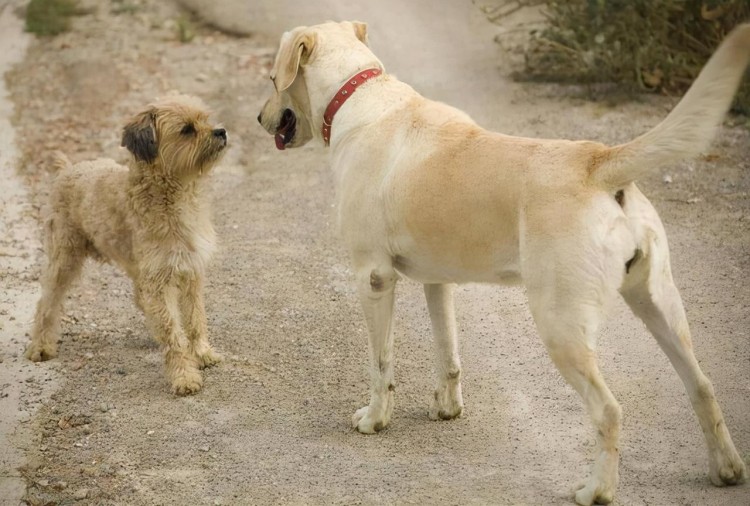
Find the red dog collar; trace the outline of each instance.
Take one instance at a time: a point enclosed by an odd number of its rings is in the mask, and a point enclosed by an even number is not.
[[[329,146],[332,122],[336,113],[344,103],[353,93],[358,87],[370,79],[382,74],[382,70],[377,68],[371,68],[359,72],[347,80],[347,82],[342,86],[329,103],[326,109],[323,117],[322,134],[325,145]]]

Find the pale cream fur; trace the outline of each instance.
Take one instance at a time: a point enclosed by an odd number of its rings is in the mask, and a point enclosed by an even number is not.
[[[136,303],[144,312],[153,337],[163,345],[167,372],[174,393],[180,395],[194,393],[202,387],[201,368],[217,363],[222,358],[209,346],[203,297],[205,267],[214,250],[215,236],[205,199],[201,194],[207,173],[223,154],[227,141],[225,129],[211,126],[205,105],[195,97],[174,96],[153,104],[133,119],[123,130],[123,145],[134,155],[127,168],[107,159],[82,162],[72,166],[63,155],[56,161],[60,171],[53,184],[44,220],[45,245],[48,261],[42,277],[42,291],[26,356],[34,362],[56,357],[60,328],[60,315],[66,291],[78,275],[87,256],[116,264],[133,280]]]
[[[632,181],[661,164],[695,154],[706,146],[727,108],[750,56],[750,25],[741,26],[729,36],[684,99],[662,124],[630,143],[612,148],[594,142],[521,138],[485,131],[459,110],[423,97],[387,73],[358,87],[332,121],[330,148],[335,175],[341,235],[349,248],[368,327],[372,357],[370,403],[353,414],[353,425],[362,433],[372,433],[389,425],[394,401],[392,314],[398,272],[423,283],[436,343],[437,387],[429,414],[434,420],[458,417],[463,409],[451,283],[524,283],[540,335],[560,373],[581,395],[597,432],[597,454],[590,474],[574,495],[579,504],[612,501],[617,483],[621,409],[599,373],[596,357],[596,334],[610,301],[620,292],[636,314],[643,319],[683,380],[707,441],[711,481],[718,486],[740,483],[747,477],[746,467],[734,447],[708,379],[702,373],[691,349],[690,334],[680,297],[671,277],[666,236],[657,213]],[[276,90],[258,118],[269,133],[283,136],[285,147],[302,146],[312,138],[321,143],[322,112],[344,82],[366,69],[383,65],[368,48],[365,24],[344,22],[297,28],[283,35],[272,73]],[[297,118],[293,136],[283,115],[288,108]]]

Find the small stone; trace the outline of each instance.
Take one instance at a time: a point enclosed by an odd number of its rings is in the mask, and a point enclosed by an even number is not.
[[[147,430],[147,435],[152,435],[156,432],[153,430],[149,430],[148,432]]]
[[[663,182],[666,184],[671,184],[673,181],[671,175],[665,175],[663,178]]]
[[[90,352],[88,352],[85,354],[85,358],[88,359],[92,359],[94,358],[94,354]]]
[[[26,411],[20,411],[17,416],[19,423],[26,423],[31,419],[31,415]]]
[[[57,490],[62,490],[66,489],[68,485],[67,482],[63,481],[58,481],[53,484],[52,487]]]
[[[87,498],[89,494],[89,490],[85,488],[83,488],[76,491],[73,496],[75,500],[82,500]]]
[[[46,487],[49,485],[49,481],[45,479],[41,479],[36,482],[40,487]]]
[[[201,450],[199,451],[208,452],[210,448],[209,447],[208,445],[204,445],[199,448]]]
[[[196,75],[196,80],[200,82],[204,82],[208,80],[208,77],[205,75],[207,74],[200,73]]]
[[[109,406],[105,403],[101,403],[99,406],[99,410],[104,413],[106,413],[108,410],[109,412]]]

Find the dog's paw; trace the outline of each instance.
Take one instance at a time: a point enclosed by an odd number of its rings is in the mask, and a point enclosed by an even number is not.
[[[366,434],[373,434],[387,427],[390,421],[393,408],[393,392],[389,391],[382,396],[372,398],[370,405],[363,407],[356,411],[352,417],[352,424],[355,429],[361,433]]]
[[[172,391],[175,395],[182,396],[194,394],[202,388],[203,380],[199,370],[194,370],[184,369],[174,376],[172,383]]]
[[[434,397],[430,407],[428,415],[431,420],[449,420],[460,417],[463,411],[463,404],[460,384],[451,385],[447,384],[438,388],[434,393]]]
[[[593,504],[608,504],[613,501],[618,481],[618,456],[616,452],[601,451],[597,459],[593,465],[591,475],[576,487],[575,500],[579,505],[589,506]]]
[[[33,343],[29,345],[24,354],[25,358],[26,358],[34,362],[46,361],[56,357],[57,355],[57,350],[55,346],[50,346],[38,345]]]
[[[600,480],[594,476],[592,476],[578,485],[578,489],[575,494],[575,500],[577,504],[584,506],[590,506],[594,504],[608,504],[612,502],[614,498],[614,489],[609,487]]]
[[[747,467],[737,452],[733,451],[723,454],[711,462],[709,474],[709,478],[714,485],[719,487],[735,485],[743,483],[748,479]]]
[[[209,347],[208,349],[200,353],[196,353],[196,357],[200,368],[202,369],[210,367],[220,363],[224,358]]]
[[[356,411],[352,418],[352,426],[359,432],[365,434],[373,434],[385,428],[390,420],[384,420],[384,417],[376,415],[372,416],[370,413],[372,411],[368,405]]]

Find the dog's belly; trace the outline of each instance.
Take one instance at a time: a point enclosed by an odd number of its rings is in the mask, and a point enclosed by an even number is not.
[[[487,254],[480,254],[475,251],[463,251],[464,255],[447,256],[438,252],[430,252],[414,248],[404,254],[399,254],[394,257],[394,266],[399,272],[412,279],[425,284],[436,283],[491,283],[507,285],[516,285],[522,282],[518,258],[510,248],[492,250]]]

